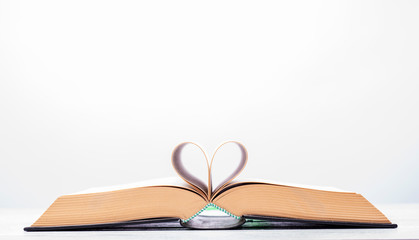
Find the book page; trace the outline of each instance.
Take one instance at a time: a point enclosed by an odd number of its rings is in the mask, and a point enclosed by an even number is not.
[[[182,179],[200,191],[206,196],[210,195],[209,194],[208,182],[204,181],[210,181],[210,175],[208,159],[206,154],[204,150],[198,144],[191,142],[184,142],[175,147],[172,153],[172,164],[175,170]],[[204,179],[200,179],[200,177],[194,175],[193,171],[188,170],[184,163],[184,160],[182,160],[182,153],[184,149],[188,145],[196,147],[193,149],[199,149],[199,154],[201,154],[204,161],[201,161],[204,168],[205,166],[205,171],[207,174],[207,176],[200,176]]]
[[[304,188],[309,189],[326,191],[341,192],[351,192],[353,191],[348,191],[333,187],[327,186],[319,186],[302,184],[285,182],[279,181],[269,180],[254,178],[243,178],[232,181],[231,183],[227,188],[243,184],[250,183],[256,183],[269,184],[285,186],[294,187]]]
[[[171,178],[166,178],[154,179],[143,181],[132,183],[117,185],[90,188],[85,190],[74,193],[67,195],[72,195],[83,194],[94,193],[112,191],[127,189],[134,188],[142,187],[163,186],[171,186],[192,189],[192,187],[177,177],[169,177]]]

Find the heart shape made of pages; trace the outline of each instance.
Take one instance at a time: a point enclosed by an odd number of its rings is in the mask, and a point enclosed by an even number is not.
[[[175,147],[172,153],[172,164],[174,168],[180,177],[198,191],[202,196],[206,197],[208,201],[211,201],[212,197],[225,186],[228,184],[241,173],[247,163],[248,155],[246,148],[241,143],[234,141],[228,141],[221,144],[215,151],[209,163],[207,155],[201,146],[195,143],[191,142],[186,142],[182,143]],[[214,161],[216,155],[220,148],[227,144],[236,144],[239,148],[241,153],[241,157],[239,162],[237,166],[233,172],[222,181],[218,186],[213,189],[212,182],[212,165]],[[186,145],[193,145],[199,148],[199,149],[203,154],[206,161],[208,172],[208,179],[206,183],[196,176],[187,170],[184,165],[182,160],[181,153]]]

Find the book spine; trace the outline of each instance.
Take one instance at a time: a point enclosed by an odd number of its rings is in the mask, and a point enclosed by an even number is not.
[[[218,206],[213,203],[208,203],[208,204],[192,216],[189,218],[185,220],[183,219],[180,220],[184,223],[185,223],[195,218],[196,217],[208,208],[212,207],[215,208],[220,211],[225,213],[231,217],[232,217],[239,220],[242,217],[238,216],[237,216],[229,212],[225,209]]]

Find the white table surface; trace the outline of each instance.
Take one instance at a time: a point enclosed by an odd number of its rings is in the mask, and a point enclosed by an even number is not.
[[[257,230],[235,230],[201,231],[197,230],[179,231],[110,231],[95,232],[93,231],[71,232],[24,232],[23,227],[30,226],[42,213],[44,209],[0,209],[0,239],[87,239],[148,239],[146,240],[175,238],[182,239],[210,239],[214,240],[227,239],[253,239],[257,238],[266,239],[415,239],[419,239],[419,204],[397,204],[393,205],[376,205],[385,215],[400,226],[395,229],[303,229],[297,230],[293,229]]]

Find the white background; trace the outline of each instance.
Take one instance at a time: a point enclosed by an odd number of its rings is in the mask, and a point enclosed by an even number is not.
[[[154,1],[0,1],[0,207],[46,207],[60,195],[98,186],[120,184],[176,175],[169,162],[172,149],[181,141],[196,141],[211,153],[224,140],[237,140],[245,144],[249,152],[249,163],[242,176],[305,184],[333,186],[361,193],[374,203],[419,202],[419,1],[410,1]]]

